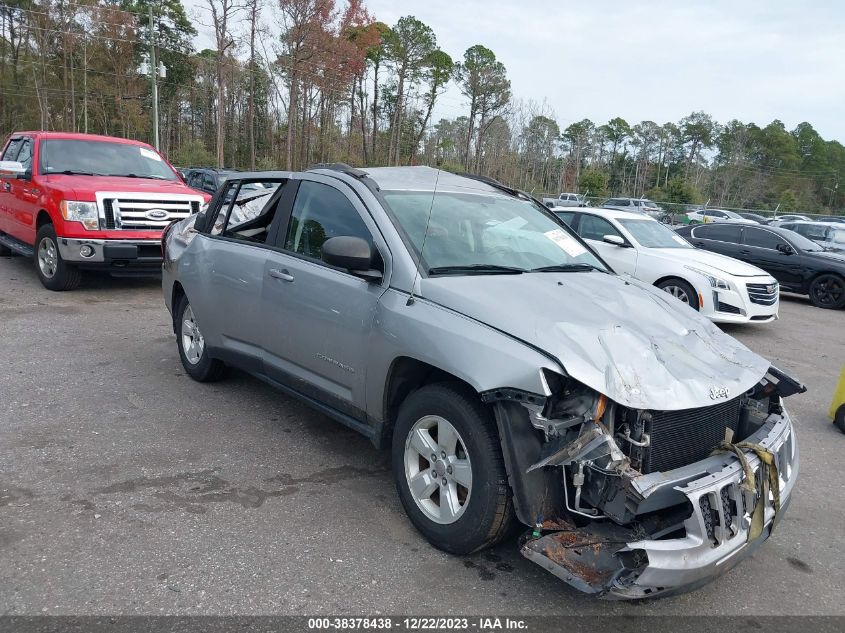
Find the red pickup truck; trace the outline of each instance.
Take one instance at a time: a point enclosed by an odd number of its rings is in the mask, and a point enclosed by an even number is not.
[[[50,290],[69,290],[77,287],[84,269],[101,269],[116,275],[160,274],[161,259],[160,240],[163,229],[171,222],[197,212],[211,197],[188,187],[164,158],[149,145],[132,140],[96,135],[39,131],[14,133],[7,140],[0,155],[0,255],[8,255],[13,251],[33,258],[42,284]]]

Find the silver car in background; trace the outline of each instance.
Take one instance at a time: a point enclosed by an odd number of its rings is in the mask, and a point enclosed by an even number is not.
[[[524,524],[521,553],[581,591],[611,598],[634,599],[694,589],[726,571],[765,541],[790,502],[798,472],[798,447],[783,399],[804,387],[666,292],[613,272],[589,246],[543,205],[494,181],[458,176],[426,167],[373,168],[365,172],[338,164],[305,171],[241,174],[226,183],[204,212],[170,227],[163,238],[163,290],[184,371],[199,382],[221,379],[229,366],[243,369],[390,450],[398,497],[413,525],[436,547],[459,556],[486,548],[505,537],[515,522]],[[263,197],[239,192],[254,181],[275,183]]]

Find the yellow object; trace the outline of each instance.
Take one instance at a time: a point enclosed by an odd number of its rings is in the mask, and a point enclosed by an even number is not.
[[[844,366],[837,385],[837,386],[834,392],[829,415],[831,419],[835,419],[836,413],[840,406],[845,405],[845,368]]]

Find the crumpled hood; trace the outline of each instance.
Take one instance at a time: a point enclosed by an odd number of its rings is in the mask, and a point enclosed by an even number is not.
[[[761,379],[770,367],[770,363],[721,331],[709,321],[664,292],[635,280],[596,272],[438,277],[421,279],[420,296],[500,330],[557,358],[568,375],[623,405],[637,409],[674,410],[712,405],[711,388],[728,389],[730,399],[746,392]]]
[[[685,264],[712,274],[716,274],[720,272],[740,277],[765,276],[771,278],[770,274],[759,268],[743,261],[713,252],[699,249],[675,248],[650,248],[645,251],[651,255],[670,261],[674,264],[681,262]]]

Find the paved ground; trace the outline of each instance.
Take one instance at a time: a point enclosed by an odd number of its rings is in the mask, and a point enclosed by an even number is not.
[[[400,508],[387,467],[388,458],[352,432],[241,373],[215,385],[198,385],[183,375],[157,282],[94,278],[72,294],[43,291],[29,262],[15,257],[0,262],[0,614],[200,614],[329,613],[688,614],[845,614],[842,527],[845,523],[845,485],[841,468],[845,440],[824,416],[845,354],[841,331],[845,313],[818,310],[801,298],[783,298],[780,321],[767,326],[731,328],[729,332],[805,381],[811,391],[790,399],[801,443],[802,473],[792,508],[770,542],[730,574],[696,593],[638,604],[605,603],[581,595],[520,556],[513,541],[466,559],[451,557],[428,546],[409,524]]]

